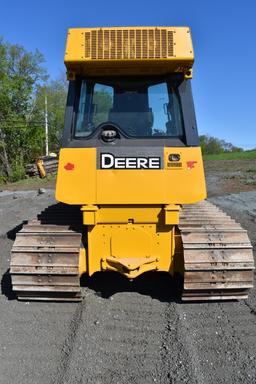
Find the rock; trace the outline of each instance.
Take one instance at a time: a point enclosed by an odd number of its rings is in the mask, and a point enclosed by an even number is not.
[[[18,197],[15,193],[13,196],[13,199],[18,199]]]
[[[43,188],[39,188],[38,191],[39,196],[41,194],[43,194],[47,191]]]

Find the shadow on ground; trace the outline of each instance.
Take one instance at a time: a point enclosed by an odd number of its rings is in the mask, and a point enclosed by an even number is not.
[[[2,295],[5,295],[8,299],[9,300],[13,300],[17,297],[16,296],[12,289],[11,278],[9,271],[9,268],[3,275],[1,281],[1,291]]]
[[[124,292],[135,292],[143,295],[147,295],[164,302],[180,302],[181,292],[183,283],[183,279],[179,277],[172,278],[168,273],[158,272],[148,272],[143,274],[131,281],[125,277],[115,272],[99,272],[90,277],[84,276],[81,280],[81,286],[90,288],[98,295],[107,299],[117,293]]]
[[[15,240],[16,236],[17,233],[22,229],[23,225],[27,223],[27,221],[25,221],[21,223],[7,232],[6,234],[8,239],[12,240],[13,241]]]

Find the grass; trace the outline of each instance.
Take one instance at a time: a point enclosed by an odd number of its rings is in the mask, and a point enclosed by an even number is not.
[[[254,179],[250,180],[246,180],[245,183],[247,185],[256,185],[256,180],[252,180]]]
[[[255,150],[251,151],[235,152],[231,152],[216,154],[203,155],[204,160],[235,160],[252,159],[256,159],[256,150],[254,151]]]
[[[256,167],[252,167],[246,170],[248,171],[245,172],[252,173],[256,173]]]
[[[0,188],[3,189],[16,189],[23,189],[27,190],[31,189],[44,188],[53,187],[55,183],[56,176],[50,176],[50,175],[45,178],[42,179],[38,177],[32,177],[24,179],[14,182],[10,182],[6,183],[0,182]]]

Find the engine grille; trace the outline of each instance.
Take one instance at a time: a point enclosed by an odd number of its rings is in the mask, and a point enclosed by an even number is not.
[[[85,32],[85,59],[101,59],[105,60],[120,59],[157,59],[173,57],[174,56],[173,47],[173,31],[163,28],[139,29],[102,29]]]

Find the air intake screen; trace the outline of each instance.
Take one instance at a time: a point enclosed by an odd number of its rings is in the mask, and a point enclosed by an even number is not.
[[[89,32],[85,32],[85,58],[88,59],[145,59],[159,59],[173,57],[173,32],[169,30],[158,28],[160,29],[114,29],[116,30],[106,29],[94,30]]]

